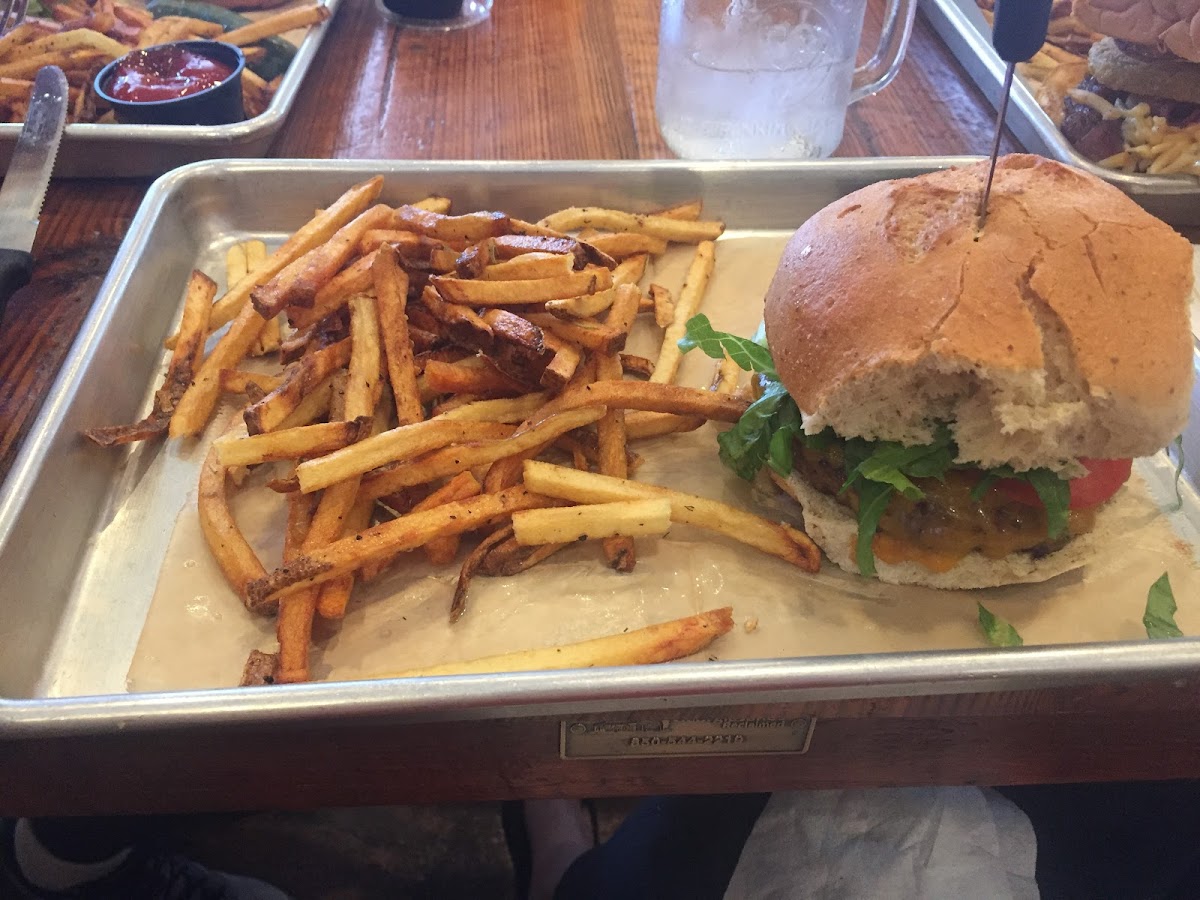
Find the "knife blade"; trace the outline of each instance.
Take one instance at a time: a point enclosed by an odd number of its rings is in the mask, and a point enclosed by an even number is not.
[[[32,249],[42,206],[65,123],[68,101],[67,81],[62,70],[53,66],[45,66],[38,71],[34,80],[28,112],[0,191],[0,314],[10,295],[29,281],[32,271]]]

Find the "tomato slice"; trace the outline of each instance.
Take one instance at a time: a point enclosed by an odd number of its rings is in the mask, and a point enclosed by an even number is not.
[[[1070,509],[1082,509],[1092,507],[1108,500],[1131,477],[1132,459],[1122,459],[1080,459],[1081,463],[1089,470],[1087,475],[1070,481]],[[1040,500],[1032,485],[1026,481],[1015,479],[1002,479],[996,483],[996,488],[1014,501],[1028,505],[1040,505]]]

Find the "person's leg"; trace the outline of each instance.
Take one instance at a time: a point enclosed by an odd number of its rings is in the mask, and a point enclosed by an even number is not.
[[[641,802],[606,843],[584,851],[564,872],[553,895],[554,900],[606,900],[619,897],[623,900],[721,900],[747,840],[770,794],[736,794],[732,795],[697,795],[650,798]]]

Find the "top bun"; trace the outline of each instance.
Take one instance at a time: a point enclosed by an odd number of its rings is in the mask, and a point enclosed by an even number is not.
[[[1151,454],[1168,443],[1187,421],[1192,375],[1192,340],[1188,308],[1193,254],[1189,242],[1099,178],[1033,155],[1011,155],[998,160],[985,228],[977,230],[976,210],[986,173],[986,162],[868,186],[833,203],[809,219],[791,238],[766,296],[766,335],[780,376],[804,415],[810,434],[828,426],[843,436],[917,444],[931,442],[937,422],[949,423],[959,449],[959,461],[989,467],[1007,464],[1020,471],[1042,466],[1073,475],[1077,457],[1120,458]]]
[[[1085,27],[1109,36],[1169,51],[1182,58],[1194,62],[1200,62],[1200,0],[1074,0],[1073,13]]]

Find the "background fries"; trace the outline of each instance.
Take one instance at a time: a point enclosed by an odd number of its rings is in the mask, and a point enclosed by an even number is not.
[[[736,392],[738,370],[726,363],[709,389],[674,384],[680,365],[677,337],[701,303],[714,268],[721,222],[704,221],[696,203],[649,215],[584,207],[554,213],[535,226],[500,211],[452,212],[448,199],[434,198],[396,207],[381,202],[381,177],[349,187],[272,252],[258,241],[229,247],[224,295],[202,272],[193,275],[163,386],[148,422],[90,432],[101,443],[151,438],[168,426],[171,437],[192,438],[207,430],[223,394],[241,399],[240,424],[211,444],[200,476],[199,503],[202,532],[225,578],[252,612],[274,613],[278,652],[257,655],[252,677],[286,683],[307,680],[314,672],[314,637],[339,626],[363,580],[411,577],[413,551],[420,551],[432,566],[461,565],[447,613],[451,623],[467,615],[470,586],[476,577],[518,575],[572,544],[590,542],[600,579],[602,563],[623,574],[638,566],[638,543],[665,535],[674,523],[699,526],[813,572],[820,556],[803,532],[719,502],[633,480],[643,457],[629,442],[694,430],[709,421],[736,422],[750,403]],[[730,627],[729,610],[716,611],[551,651],[557,665],[600,665],[655,662],[693,653]],[[286,512],[281,553],[265,567],[235,520],[229,494],[253,491]],[[695,245],[686,278],[673,288],[642,283],[670,242]],[[542,650],[470,662],[465,671],[544,666]],[[621,353],[630,337],[643,344],[647,327],[662,335],[657,360]]]

